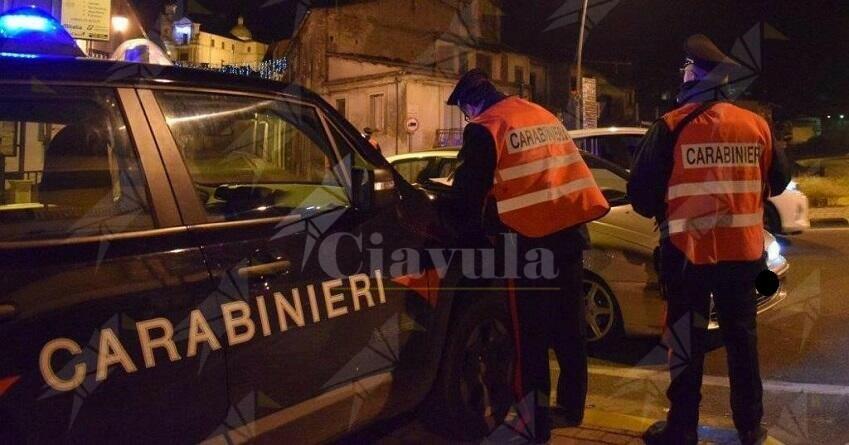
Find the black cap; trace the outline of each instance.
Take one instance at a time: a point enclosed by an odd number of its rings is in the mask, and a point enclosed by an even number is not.
[[[467,99],[471,96],[471,93],[483,88],[487,90],[493,90],[495,89],[490,80],[488,75],[482,70],[476,68],[467,72],[461,77],[447,101],[447,105],[458,105],[461,103],[467,103]]]
[[[735,65],[736,63],[722,52],[708,37],[702,34],[697,34],[689,37],[685,43],[685,51],[694,64],[705,71],[709,71],[721,64]]]

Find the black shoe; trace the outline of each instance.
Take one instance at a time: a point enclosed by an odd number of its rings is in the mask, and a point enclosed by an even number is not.
[[[767,429],[759,425],[757,428],[743,432],[738,432],[739,437],[742,445],[760,445],[764,443],[768,436]]]
[[[647,445],[697,445],[698,441],[698,437],[696,432],[686,432],[682,430],[669,427],[666,421],[659,421],[654,424],[641,436]]]
[[[552,407],[550,410],[552,425],[553,428],[561,428],[576,427],[582,425],[583,416],[583,412],[578,415],[562,407]]]

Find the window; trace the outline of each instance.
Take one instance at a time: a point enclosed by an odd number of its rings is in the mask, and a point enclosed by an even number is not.
[[[336,99],[336,108],[339,113],[344,117],[347,118],[346,102],[346,98],[338,98],[340,99]]]
[[[334,152],[317,113],[312,107],[288,102],[233,96],[160,91],[156,94],[166,116],[168,123],[195,184],[198,196],[211,222],[286,216],[300,217],[349,205]]]
[[[507,82],[508,80],[509,66],[508,57],[505,53],[501,56],[500,75],[500,80]]]
[[[221,49],[224,50],[225,48],[225,43],[223,40],[221,43]]]
[[[607,200],[614,206],[627,204],[627,171],[616,168],[617,167],[597,158],[589,157],[585,157],[586,162],[598,186]]]
[[[459,62],[459,71],[461,74],[469,71],[469,56],[468,52],[463,52],[461,53],[460,53],[458,58]]]
[[[536,73],[531,73],[529,74],[530,78],[529,77],[529,82],[531,90],[533,93],[537,93],[537,77]]]
[[[444,158],[439,167],[436,177],[441,178],[447,178],[452,176],[456,168],[459,161],[455,158]]]
[[[446,105],[444,103],[447,102],[447,96],[445,101],[443,101],[443,125],[443,129],[460,129],[463,127],[464,117],[462,112],[459,107],[454,106]]]
[[[211,39],[211,43],[210,46],[214,48],[215,46],[215,39]]]
[[[70,88],[53,86],[41,89],[0,86],[0,144],[5,155],[5,168],[0,168],[0,182],[8,192],[0,197],[0,241],[19,241],[93,236],[152,229],[154,224],[148,203],[148,193],[135,149],[127,134],[126,125],[112,90],[103,88]]]
[[[369,105],[368,126],[374,129],[380,130],[384,130],[385,98],[385,94],[375,94],[369,96]]]
[[[425,178],[421,178],[422,174],[426,169],[430,161],[427,159],[410,159],[408,160],[402,160],[393,164],[398,173],[408,182],[413,184],[422,182]]]
[[[514,82],[518,84],[523,84],[524,82],[524,72],[523,67],[518,66],[514,66]]]
[[[492,75],[492,59],[490,55],[485,54],[481,53],[477,53],[477,60],[476,67],[480,69],[489,75]]]
[[[580,148],[607,161],[611,162],[624,169],[630,169],[641,139],[641,137],[636,135],[609,135],[578,139],[577,138],[576,142]]]

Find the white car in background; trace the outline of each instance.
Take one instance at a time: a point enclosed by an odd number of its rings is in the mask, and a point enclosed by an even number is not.
[[[605,127],[594,129],[570,130],[570,135],[579,147],[586,151],[611,162],[625,169],[630,169],[637,148],[641,139],[647,132],[647,128],[631,127]],[[801,192],[797,190],[795,182],[791,182],[785,191],[777,196],[769,198],[764,210],[764,221],[765,227],[769,232],[777,234],[795,234],[800,233],[810,228],[810,222],[808,212],[809,205],[807,197]]]
[[[629,204],[626,194],[628,171],[610,162],[586,153],[584,157],[597,183],[611,205],[611,211],[604,217],[589,224],[591,248],[584,256],[585,269],[584,284],[587,312],[588,340],[597,345],[614,345],[623,336],[660,335],[664,325],[665,303],[660,293],[655,265],[654,250],[660,239],[652,221],[635,213]],[[408,182],[420,185],[432,199],[450,199],[450,191],[453,181],[452,174],[457,162],[458,149],[441,149],[387,157],[389,162]],[[781,285],[777,293],[771,296],[758,296],[758,313],[771,309],[784,299],[787,294],[784,283],[789,267],[787,260],[781,254],[781,247],[772,235],[765,233],[765,246],[768,267],[779,276]],[[708,329],[715,331],[718,327],[717,315],[712,312]]]

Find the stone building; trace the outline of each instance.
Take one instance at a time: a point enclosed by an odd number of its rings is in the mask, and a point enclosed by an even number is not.
[[[269,52],[273,58],[287,57],[289,61],[289,81],[295,81],[319,93],[360,129],[367,127],[378,129],[377,137],[385,155],[460,144],[464,120],[460,110],[444,105],[460,74],[476,67],[488,71],[500,90],[530,98],[556,112],[566,108],[569,96],[569,69],[529,56],[507,46],[501,40],[501,12],[494,0],[373,0],[337,6],[311,9],[292,38],[276,43]],[[409,131],[406,124],[417,124],[416,131]]]
[[[263,60],[269,45],[254,40],[251,32],[244,24],[243,18],[239,17],[236,25],[230,30],[229,35],[219,35],[203,31],[200,23],[194,22],[187,17],[176,19],[175,13],[177,9],[167,6],[157,22],[161,39],[167,53],[174,61],[187,64],[214,67],[250,65],[248,66],[258,66]]]

